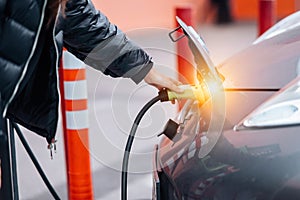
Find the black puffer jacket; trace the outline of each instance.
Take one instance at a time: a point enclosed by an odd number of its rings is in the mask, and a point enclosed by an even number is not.
[[[48,142],[55,136],[58,118],[58,105],[59,97],[57,72],[59,60],[62,50],[63,45],[72,53],[84,62],[108,75],[115,77],[129,77],[137,83],[141,81],[151,68],[152,66],[151,58],[142,50],[131,42],[126,37],[115,25],[111,24],[103,14],[96,10],[89,0],[68,0],[64,14],[59,15],[57,20],[46,27],[46,15],[47,0],[0,0],[0,87],[1,101],[0,110],[3,117],[9,117],[29,129],[47,138]]]

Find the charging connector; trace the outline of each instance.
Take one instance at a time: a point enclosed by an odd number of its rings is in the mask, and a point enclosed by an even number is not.
[[[140,111],[135,119],[133,124],[127,141],[123,158],[122,169],[121,190],[121,199],[123,200],[127,200],[127,177],[128,165],[129,157],[135,134],[139,124],[142,118],[148,109],[157,102],[159,101],[163,102],[166,101],[170,101],[182,99],[190,99],[197,100],[200,102],[204,102],[207,98],[201,85],[192,86],[190,85],[180,85],[182,86],[178,86],[184,91],[182,93],[178,93],[165,89],[160,90],[157,96],[148,102]]]
[[[184,91],[182,93],[178,93],[167,89],[162,89],[164,90],[159,91],[160,100],[163,102],[164,101],[170,101],[184,99],[191,99],[196,100],[200,102],[204,102],[205,101],[207,97],[206,96],[208,95],[205,95],[203,87],[200,85],[180,85],[182,86],[178,86]]]

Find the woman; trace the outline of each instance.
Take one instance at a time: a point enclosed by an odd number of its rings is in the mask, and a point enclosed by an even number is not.
[[[178,82],[155,71],[150,57],[140,48],[131,42],[115,25],[111,24],[103,14],[96,10],[90,0],[60,0],[0,0],[0,98],[0,111],[2,118],[0,128],[5,133],[5,127],[4,118],[9,118],[44,137],[51,143],[55,136],[57,126],[59,98],[57,70],[63,46],[77,57],[89,65],[113,77],[125,77],[130,78],[137,83],[144,79],[147,83],[160,88],[164,87],[179,92]],[[6,148],[0,141],[0,158],[3,162],[2,148]]]
[[[87,64],[113,77],[127,77],[138,83],[144,79],[147,83],[160,88],[165,87],[179,92],[178,82],[155,71],[150,57],[140,48],[127,39],[125,35],[101,13],[97,11],[89,0],[71,0],[67,1],[35,0],[15,1],[1,0],[0,7],[1,18],[0,39],[0,65],[1,79],[0,83],[1,101],[1,113],[3,117],[8,117],[46,138],[49,144],[55,135],[58,116],[58,106],[57,71],[59,59],[62,51],[62,46]]]

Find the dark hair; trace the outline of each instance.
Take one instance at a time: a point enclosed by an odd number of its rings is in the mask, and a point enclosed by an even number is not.
[[[65,9],[65,7],[67,0],[48,0],[46,11],[46,18],[47,26],[48,28],[50,24],[55,21],[56,16],[60,5],[61,5],[61,9],[63,13]]]

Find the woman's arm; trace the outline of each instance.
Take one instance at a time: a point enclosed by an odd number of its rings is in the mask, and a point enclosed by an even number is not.
[[[114,77],[126,77],[131,78],[134,82],[139,83],[151,69],[153,64],[149,55],[138,46],[128,39],[124,33],[108,20],[106,16],[99,11],[95,9],[91,1],[87,0],[69,0],[66,5],[64,20],[64,46],[72,53],[87,64],[101,71],[105,74]]]

